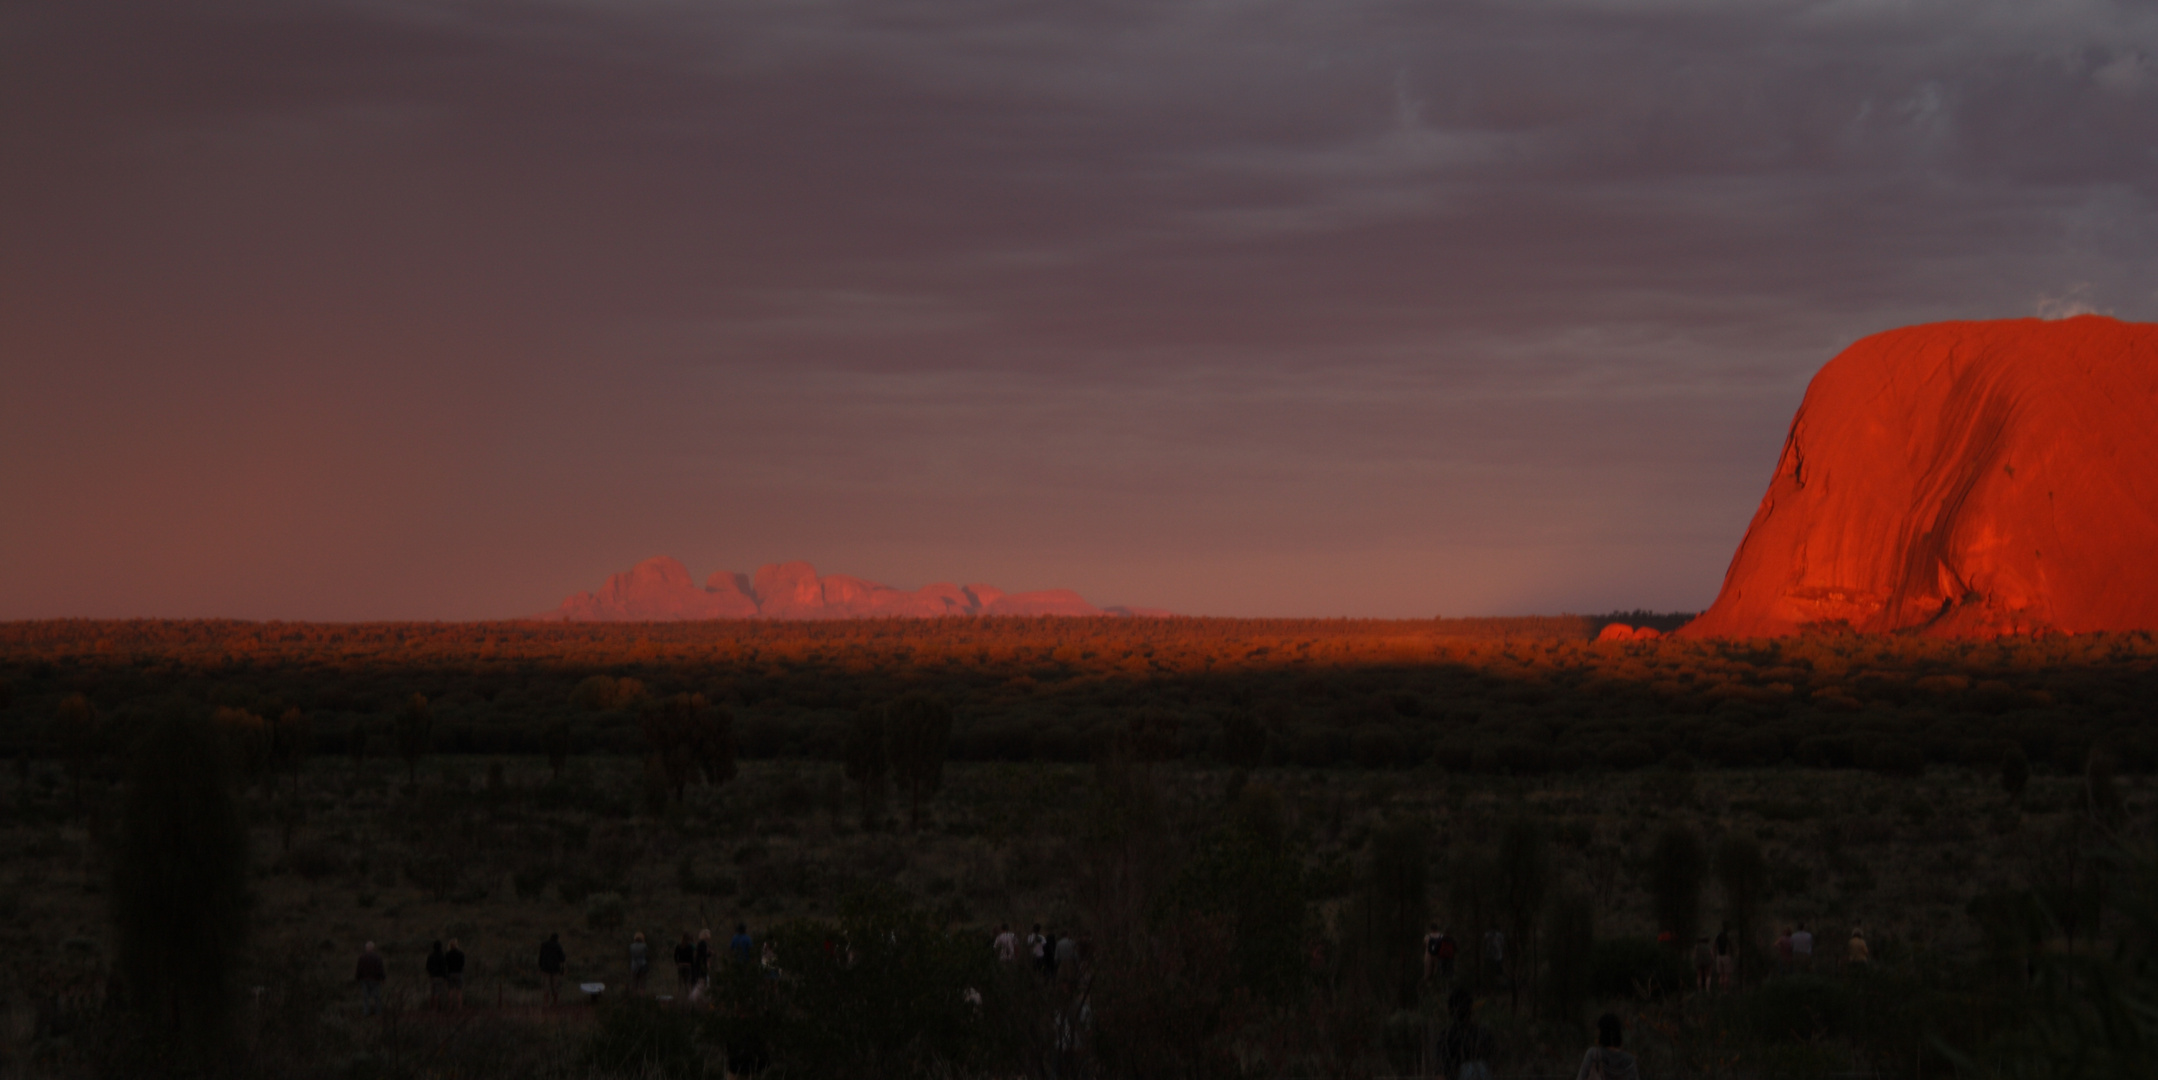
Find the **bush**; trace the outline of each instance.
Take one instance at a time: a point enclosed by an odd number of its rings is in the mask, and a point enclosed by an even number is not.
[[[789,1075],[813,1076],[1017,1073],[1018,1052],[1007,1038],[1024,1027],[1009,994],[1015,982],[973,935],[948,932],[891,888],[860,893],[845,900],[837,925],[812,921],[782,925],[769,934],[783,975],[777,981],[756,964],[730,964],[714,974],[715,994],[721,1007],[713,1023],[730,1056],[750,1045]],[[969,987],[978,991],[979,1005],[962,996]]]
[[[1747,1026],[1757,1037],[1777,1042],[1803,1042],[1847,1033],[1851,1027],[1853,1002],[1849,990],[1841,981],[1817,975],[1790,975],[1769,980],[1743,998],[1744,1019]]]
[[[594,1074],[649,1077],[655,1074],[671,1078],[706,1076],[705,1052],[698,1042],[696,1024],[691,1014],[675,1008],[669,1008],[650,998],[609,998],[602,1007],[597,1028],[578,1055],[578,1064]]]
[[[1683,954],[1645,938],[1619,938],[1596,941],[1593,947],[1590,977],[1591,992],[1598,999],[1623,998],[1659,999],[1664,993],[1681,992],[1693,985],[1694,975]]]
[[[1665,827],[1658,838],[1649,860],[1649,886],[1659,927],[1674,934],[1682,946],[1692,946],[1699,926],[1701,889],[1707,869],[1707,856],[1700,838],[1690,826],[1674,821]]]
[[[1387,728],[1365,727],[1356,730],[1351,739],[1351,753],[1357,765],[1370,770],[1390,769],[1411,764],[1405,741],[1399,733]]]
[[[619,893],[603,892],[591,894],[585,901],[586,924],[593,929],[612,929],[622,926],[626,920],[623,898]]]
[[[348,862],[342,850],[336,846],[319,842],[296,846],[284,858],[283,862],[286,869],[307,881],[317,881],[342,872],[347,868]]]

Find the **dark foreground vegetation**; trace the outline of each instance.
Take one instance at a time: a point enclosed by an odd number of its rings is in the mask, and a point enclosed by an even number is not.
[[[1601,619],[1373,622],[1099,619],[581,627],[67,622],[0,626],[0,746],[13,762],[0,794],[0,1075],[410,1076],[1429,1076],[1443,1064],[1449,990],[1469,991],[1498,1076],[1572,1076],[1601,1012],[1617,1013],[1646,1076],[2151,1076],[2158,1056],[2157,910],[2151,868],[2154,644],[2143,634],[1972,643],[1834,636],[1753,643],[1590,643]],[[992,936],[1037,923],[1075,939],[1077,956],[1055,975],[994,958]],[[722,956],[694,1005],[674,979],[673,944],[708,927]],[[431,942],[451,938],[469,955],[460,1008],[436,1000],[422,963]],[[1737,954],[1728,985],[1697,986],[1693,944],[1727,929]],[[388,969],[382,1015],[363,1017],[353,965],[374,940]],[[1426,978],[1422,941],[1435,922],[1460,944],[1455,973]],[[536,957],[550,933],[566,946],[567,984],[552,1007]],[[649,939],[654,966],[644,995],[625,994],[631,934]],[[1778,934],[1803,922],[1818,940],[1812,961],[1778,956]],[[757,943],[746,963],[726,958],[737,922]]]

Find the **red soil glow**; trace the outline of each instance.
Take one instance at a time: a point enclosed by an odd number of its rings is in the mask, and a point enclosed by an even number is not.
[[[1875,335],[1853,344],[1816,374],[1792,423],[1774,478],[1735,556],[1715,605],[1678,633],[1693,638],[1785,635],[1812,626],[1961,636],[2158,629],[2158,326],[2084,315],[2059,322],[2030,319],[1921,325]]]

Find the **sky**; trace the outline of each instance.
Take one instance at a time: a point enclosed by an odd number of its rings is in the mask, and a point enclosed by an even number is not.
[[[534,614],[652,554],[680,557],[697,576],[791,559],[899,586],[976,581],[1196,614],[1378,617],[1701,609],[1713,599],[1812,372],[1863,335],[1931,320],[2101,313],[2158,320],[2158,5],[2077,0],[1498,0],[732,0],[135,2],[36,0],[0,5],[0,616],[466,619]]]

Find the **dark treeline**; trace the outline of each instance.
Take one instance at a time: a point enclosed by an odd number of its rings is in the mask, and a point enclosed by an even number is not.
[[[2011,746],[2038,770],[2076,771],[2100,745],[2129,773],[2158,769],[2158,733],[2145,729],[2158,689],[2158,648],[2148,633],[1967,641],[1829,634],[1776,641],[1593,643],[1606,618],[1564,617],[1414,621],[1058,618],[572,625],[513,623],[351,625],[80,620],[0,625],[0,748],[12,755],[116,754],[149,717],[178,704],[272,726],[289,719],[314,753],[644,753],[649,713],[674,696],[695,693],[729,717],[742,756],[844,761],[854,718],[908,692],[930,693],[953,708],[952,758],[964,761],[1089,761],[1135,711],[1149,711],[1172,730],[1176,754],[1191,759],[1318,767],[1409,768],[1433,762],[1451,770],[1513,775],[1647,767],[1681,753],[1702,763],[1741,768],[1782,763],[1911,773],[1928,763],[1996,766]],[[1631,612],[1634,623],[1683,622]]]

